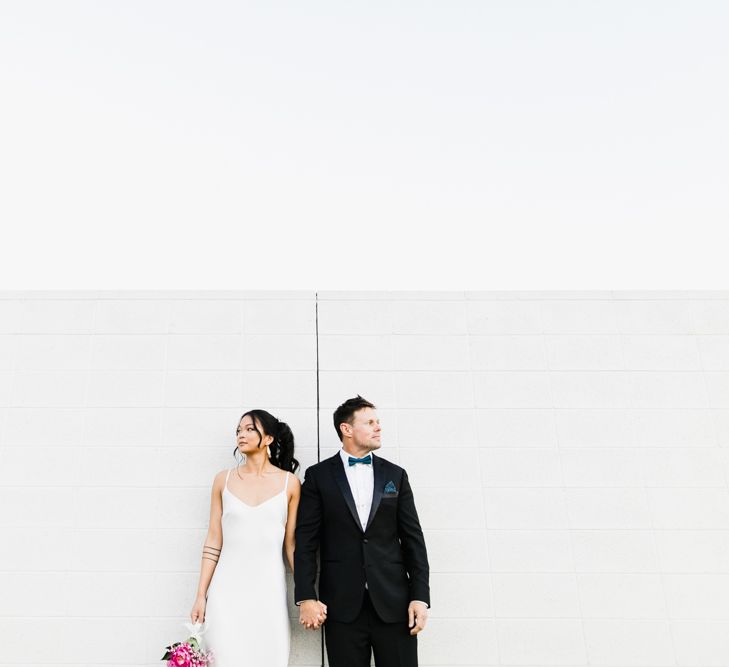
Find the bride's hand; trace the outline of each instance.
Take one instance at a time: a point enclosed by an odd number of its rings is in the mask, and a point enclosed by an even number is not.
[[[199,622],[201,623],[204,622],[205,616],[206,599],[202,596],[198,596],[195,601],[192,609],[190,615],[191,620],[193,624]]]

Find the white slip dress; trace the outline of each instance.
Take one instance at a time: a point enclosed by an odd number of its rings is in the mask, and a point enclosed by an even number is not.
[[[222,525],[223,541],[221,554],[208,589],[205,617],[205,643],[214,655],[213,667],[287,667],[289,658],[290,630],[287,602],[285,569],[283,557],[283,544],[288,511],[287,485],[290,473],[285,473],[285,483],[281,492],[256,506],[247,505],[228,489],[229,469],[222,495]]]

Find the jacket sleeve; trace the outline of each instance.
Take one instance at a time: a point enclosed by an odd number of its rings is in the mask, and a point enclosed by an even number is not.
[[[425,602],[430,608],[429,573],[429,566],[424,538],[415,506],[414,497],[408,479],[407,473],[403,470],[398,506],[398,533],[409,579],[410,600],[419,600]]]
[[[310,469],[306,471],[304,483],[301,488],[301,496],[297,516],[297,523],[295,533],[294,576],[295,590],[294,594],[296,603],[310,599],[318,599],[315,586],[317,571],[317,552],[319,547],[320,529],[322,517],[321,510],[321,499],[315,480],[315,473]]]

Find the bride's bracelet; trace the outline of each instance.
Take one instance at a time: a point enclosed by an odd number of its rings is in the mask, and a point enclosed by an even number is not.
[[[203,554],[201,558],[211,560],[217,563],[222,549],[220,549],[206,545],[203,548]]]

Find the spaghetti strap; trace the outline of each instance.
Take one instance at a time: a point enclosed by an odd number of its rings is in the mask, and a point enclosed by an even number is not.
[[[287,489],[288,484],[289,476],[291,473],[287,471],[285,475],[285,483],[283,491],[284,493]]]
[[[228,481],[231,471],[231,469],[228,469],[227,476],[226,474],[225,486],[227,489],[227,485]]]

